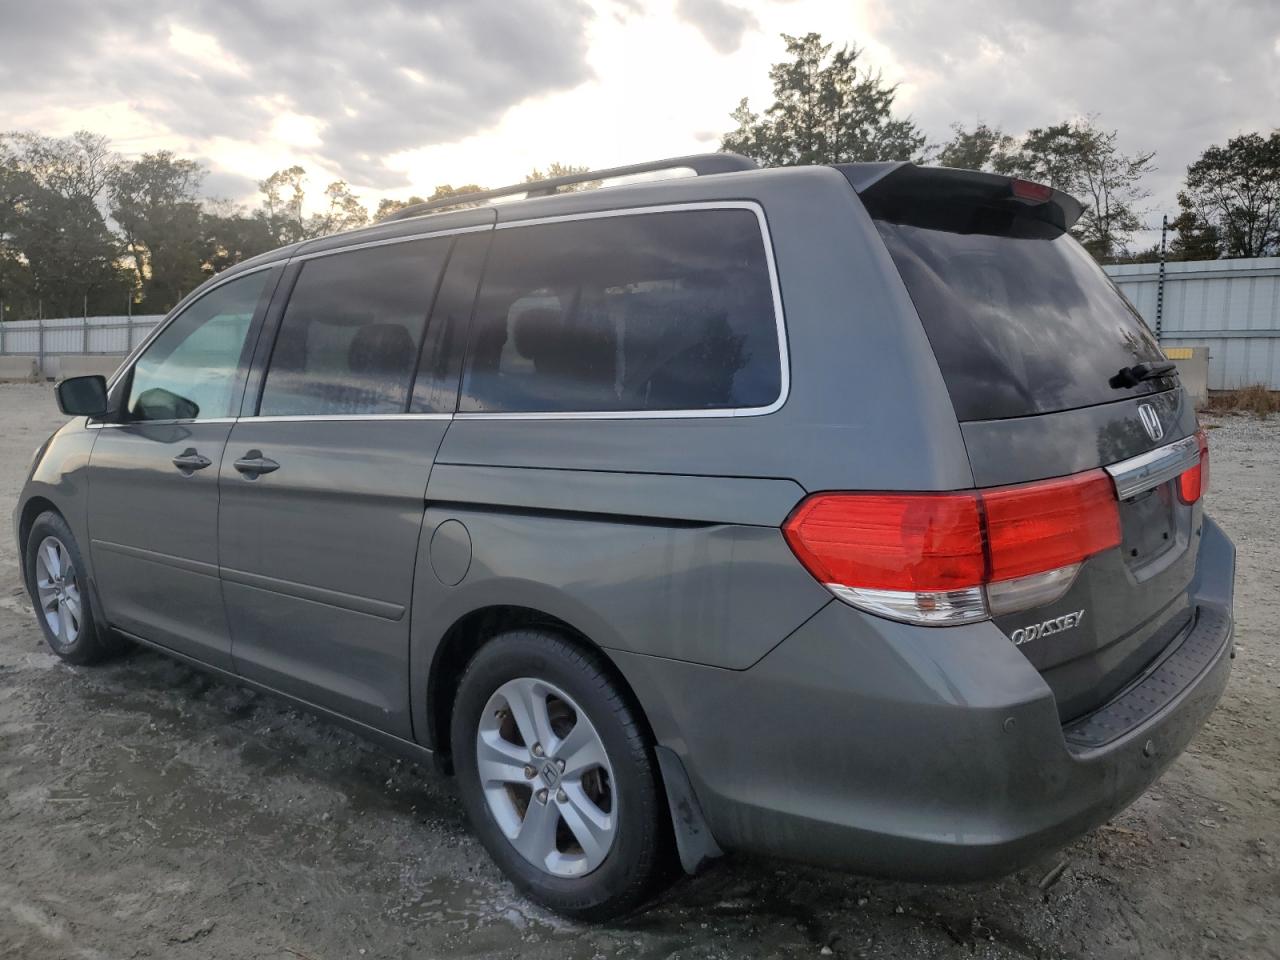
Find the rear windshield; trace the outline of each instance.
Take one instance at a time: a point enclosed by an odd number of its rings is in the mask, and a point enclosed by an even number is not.
[[[877,220],[878,228],[907,287],[931,343],[960,421],[1012,418],[1077,408],[1169,389],[1169,380],[1150,380],[1131,388],[1113,388],[1108,381],[1124,367],[1162,358],[1154,335],[1085,249],[1068,234],[1049,224],[1021,217],[1008,217],[992,232],[965,232]]]

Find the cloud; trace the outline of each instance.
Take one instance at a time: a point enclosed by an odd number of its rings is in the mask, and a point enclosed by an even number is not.
[[[159,121],[175,135],[200,141],[219,136],[251,141],[265,137],[281,112],[315,118],[318,142],[305,147],[352,183],[383,189],[407,182],[386,160],[401,151],[457,140],[490,126],[509,108],[529,98],[569,89],[589,79],[586,32],[592,13],[582,0],[437,0],[429,5],[409,0],[357,3],[329,0],[260,4],[246,0],[225,0],[217,4],[188,0],[167,5],[159,17],[141,17],[127,0],[100,0],[94,3],[52,0],[19,5],[5,13],[6,56],[0,59],[0,87],[7,98],[19,98],[24,110],[126,99],[136,111]]]
[[[903,84],[899,102],[934,139],[943,139],[951,121],[970,126],[980,119],[1014,134],[1076,116],[1098,114],[1101,125],[1119,131],[1121,149],[1130,153],[1155,149],[1157,170],[1148,180],[1150,221],[1158,227],[1160,212],[1176,213],[1175,194],[1188,166],[1206,147],[1245,130],[1269,131],[1279,120],[1273,106],[1280,101],[1280,58],[1273,46],[1280,35],[1280,3],[1245,0],[1167,4],[1001,0],[879,0],[873,20],[875,42],[890,51]]]
[[[758,26],[757,20],[751,12],[720,0],[678,0],[676,7],[677,16],[696,27],[711,46],[721,54],[733,53],[740,46],[744,33]]]
[[[248,203],[255,199],[258,193],[257,181],[253,178],[229,171],[213,168],[207,172],[202,185],[202,193],[211,199],[228,201],[234,204]],[[206,167],[211,166],[207,160],[202,160]]]

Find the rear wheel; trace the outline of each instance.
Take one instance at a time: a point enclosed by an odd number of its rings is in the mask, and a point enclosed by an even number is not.
[[[642,900],[662,874],[670,847],[655,759],[640,720],[599,657],[546,630],[523,629],[499,636],[481,649],[462,677],[452,723],[452,749],[460,793],[475,831],[494,859],[522,892],[555,911],[582,919],[603,919],[624,913]]]
[[[26,573],[38,619],[46,640],[54,653],[66,661],[78,664],[88,664],[102,660],[118,652],[121,645],[100,637],[85,578],[85,566],[76,541],[65,521],[59,514],[49,511],[37,516],[28,537],[26,548]]]

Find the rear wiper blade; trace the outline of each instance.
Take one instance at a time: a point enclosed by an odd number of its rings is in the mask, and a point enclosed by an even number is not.
[[[1132,387],[1146,380],[1176,375],[1176,363],[1169,361],[1145,362],[1123,368],[1114,376],[1110,378],[1109,385],[1114,388],[1119,389]]]

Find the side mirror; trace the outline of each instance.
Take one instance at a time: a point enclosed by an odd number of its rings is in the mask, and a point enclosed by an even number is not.
[[[72,416],[100,417],[106,414],[108,406],[106,380],[102,375],[87,375],[64,379],[55,386],[55,393],[59,409],[64,414]]]

